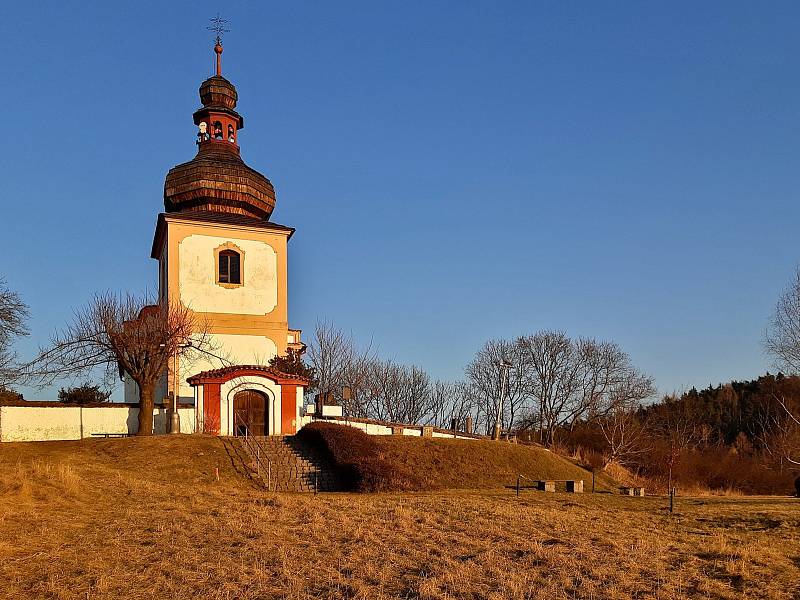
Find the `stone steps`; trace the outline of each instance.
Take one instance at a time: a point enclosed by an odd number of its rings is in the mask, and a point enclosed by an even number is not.
[[[261,483],[263,487],[275,491],[303,492],[326,491],[340,491],[341,487],[335,472],[327,459],[321,456],[312,448],[292,436],[253,437],[260,448],[259,454],[263,462],[260,470],[247,444],[240,438],[231,438],[242,450],[242,454],[249,457],[246,466],[252,479]],[[271,463],[268,468],[267,460]]]

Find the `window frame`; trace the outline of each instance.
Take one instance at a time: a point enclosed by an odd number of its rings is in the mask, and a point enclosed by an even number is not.
[[[244,266],[245,253],[236,245],[231,242],[227,242],[215,249],[214,254],[215,266],[214,264],[215,280],[216,284],[224,288],[230,289],[242,287],[244,284]],[[238,255],[239,259],[239,283],[233,283],[220,280],[220,258],[223,253],[234,253]],[[229,272],[228,277],[231,277]]]

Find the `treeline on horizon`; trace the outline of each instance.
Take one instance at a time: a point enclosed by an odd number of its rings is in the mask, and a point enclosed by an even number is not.
[[[800,469],[789,457],[800,444],[800,428],[793,415],[800,414],[800,377],[768,374],[750,381],[734,381],[701,390],[693,389],[678,395],[669,395],[633,411],[617,413],[593,422],[585,422],[564,433],[562,447],[591,466],[605,466],[616,463],[660,489],[667,489],[669,485],[697,490],[728,491],[752,494],[790,494]]]

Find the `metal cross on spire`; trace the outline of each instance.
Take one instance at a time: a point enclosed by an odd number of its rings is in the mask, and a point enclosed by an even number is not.
[[[207,29],[216,33],[216,43],[220,44],[224,33],[231,31],[226,27],[228,25],[229,21],[220,17],[218,12],[214,18],[209,19],[211,26],[208,26]]]

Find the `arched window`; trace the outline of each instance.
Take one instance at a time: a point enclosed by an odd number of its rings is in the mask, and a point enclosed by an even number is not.
[[[219,120],[214,123],[214,138],[219,140],[223,139],[223,133],[222,124]]]
[[[241,284],[241,257],[239,253],[233,250],[221,250],[218,255],[218,282],[229,284]]]
[[[235,131],[233,125],[228,124],[228,141],[231,143],[235,143]]]

